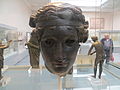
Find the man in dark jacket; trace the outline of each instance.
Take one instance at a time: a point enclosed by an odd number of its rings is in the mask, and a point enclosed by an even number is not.
[[[101,43],[103,44],[104,48],[105,55],[106,61],[107,64],[110,60],[112,56],[113,50],[113,43],[112,38],[111,40],[108,34],[105,34],[103,39],[101,39]]]

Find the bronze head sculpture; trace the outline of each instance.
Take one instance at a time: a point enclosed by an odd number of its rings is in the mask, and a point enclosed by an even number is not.
[[[46,68],[52,73],[62,76],[66,75],[72,67],[74,63],[77,53],[78,50],[80,45],[79,44],[80,42],[84,42],[87,40],[88,36],[88,31],[86,30],[88,27],[88,22],[85,21],[85,18],[83,14],[82,16],[82,12],[81,9],[73,5],[72,5],[65,3],[50,3],[37,11],[37,13],[33,15],[31,15],[29,25],[34,28],[36,28],[39,32],[39,43],[41,50],[42,55],[45,63]]]

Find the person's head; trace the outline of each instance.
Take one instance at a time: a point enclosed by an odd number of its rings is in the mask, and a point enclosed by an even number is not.
[[[106,34],[104,35],[105,39],[109,39],[110,38],[109,34]]]
[[[87,40],[88,36],[88,31],[86,30],[84,30],[88,28],[88,24],[87,26],[86,23],[84,15],[82,15],[82,13],[81,9],[75,6],[65,3],[51,3],[53,4],[49,4],[38,10],[36,14],[31,16],[30,19],[29,25],[34,28],[36,28],[39,32],[40,39],[39,39],[41,51],[46,66],[49,71],[60,76],[62,76],[69,72],[69,71],[72,67],[76,57],[78,49],[80,45],[79,44],[80,42],[84,42]]]
[[[94,42],[98,40],[98,37],[96,36],[92,36],[91,38]]]

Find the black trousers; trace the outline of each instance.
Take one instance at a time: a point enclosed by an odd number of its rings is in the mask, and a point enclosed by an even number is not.
[[[106,62],[107,64],[110,60],[110,56],[111,54],[110,50],[105,50],[105,56]]]

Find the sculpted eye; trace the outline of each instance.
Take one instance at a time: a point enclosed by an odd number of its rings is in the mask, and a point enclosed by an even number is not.
[[[55,42],[53,39],[48,39],[46,40],[45,41],[45,45],[49,47],[53,46]]]
[[[75,42],[75,40],[69,39],[65,41],[66,45],[68,46],[72,46]]]

